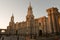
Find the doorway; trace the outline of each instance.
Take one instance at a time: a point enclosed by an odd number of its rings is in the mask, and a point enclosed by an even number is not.
[[[39,30],[39,36],[42,36],[42,30]]]

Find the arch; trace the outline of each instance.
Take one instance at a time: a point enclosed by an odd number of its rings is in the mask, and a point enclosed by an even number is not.
[[[6,30],[7,29],[0,29],[0,34],[5,34]]]
[[[42,30],[39,30],[39,36],[42,36]]]

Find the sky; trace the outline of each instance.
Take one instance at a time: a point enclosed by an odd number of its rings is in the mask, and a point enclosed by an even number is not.
[[[14,15],[14,19],[15,23],[17,22],[21,22],[26,20],[27,11],[30,1],[32,6],[33,10],[33,13],[36,19],[37,18],[44,16],[47,16],[48,12],[47,14],[46,9],[53,7],[58,7],[56,8],[60,9],[60,0],[0,0],[0,29],[6,29],[9,24],[11,16],[12,16],[12,13]]]

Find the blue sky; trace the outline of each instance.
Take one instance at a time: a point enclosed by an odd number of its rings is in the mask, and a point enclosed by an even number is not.
[[[15,22],[19,22],[27,20],[26,19],[27,11],[29,4],[30,1],[33,9],[33,13],[36,19],[37,18],[43,16],[47,16],[46,8],[47,9],[53,7],[58,7],[56,8],[60,9],[60,0],[0,0],[0,28],[5,28],[3,29],[7,28],[7,25],[8,27],[10,20],[11,15],[12,17],[12,12],[14,14]]]

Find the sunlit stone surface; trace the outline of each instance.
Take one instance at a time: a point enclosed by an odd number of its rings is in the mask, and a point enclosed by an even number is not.
[[[16,22],[15,24],[14,19],[14,15],[12,13],[11,19],[8,26],[7,25],[7,29],[0,29],[0,40],[52,40],[59,39],[60,37],[60,13],[57,8],[54,7],[47,9],[48,17],[44,16],[39,18],[34,18],[33,12],[31,4],[31,2],[28,7],[26,18],[26,21],[20,22]],[[38,12],[37,14],[39,15]],[[58,37],[55,37],[56,36]]]

